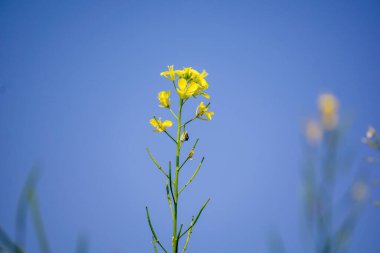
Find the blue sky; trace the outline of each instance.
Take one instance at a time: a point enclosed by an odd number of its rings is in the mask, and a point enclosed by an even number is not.
[[[266,240],[270,231],[277,230],[282,234],[289,252],[301,252],[299,221],[300,197],[300,167],[302,159],[302,127],[306,118],[317,115],[316,99],[322,92],[332,92],[339,98],[342,117],[353,123],[346,140],[357,153],[356,165],[370,151],[359,142],[369,123],[380,129],[379,101],[380,87],[380,3],[376,1],[108,1],[4,1],[0,2],[0,191],[0,225],[13,234],[17,200],[29,170],[35,164],[43,169],[38,188],[42,214],[53,252],[73,252],[78,235],[87,235],[91,252],[151,252],[150,232],[145,219],[145,204],[150,206],[154,223],[163,240],[169,240],[170,218],[165,198],[163,179],[148,158],[145,148],[149,146],[159,160],[166,161],[174,152],[174,148],[166,136],[153,133],[148,121],[152,115],[170,117],[157,106],[157,93],[172,86],[158,74],[169,65],[188,66],[209,71],[210,94],[215,117],[211,122],[195,122],[190,138],[200,137],[199,157],[206,156],[204,166],[194,183],[184,195],[180,216],[187,221],[208,196],[212,199],[194,232],[189,252],[268,252]],[[365,209],[353,237],[351,252],[379,252],[379,210],[369,205]],[[36,240],[29,225],[28,247],[37,252]],[[377,178],[376,169],[367,169]],[[380,197],[379,190],[371,193]]]

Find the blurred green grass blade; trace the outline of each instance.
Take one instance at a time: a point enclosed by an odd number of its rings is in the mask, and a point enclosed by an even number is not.
[[[28,195],[30,192],[34,192],[36,187],[37,181],[39,177],[39,169],[35,166],[33,166],[29,173],[22,190],[18,200],[16,215],[15,228],[15,241],[20,245],[24,245],[26,237],[26,222],[28,210]]]
[[[30,192],[29,199],[30,206],[31,210],[32,220],[34,224],[41,252],[44,253],[51,253],[50,248],[45,231],[42,218],[40,211],[37,197],[36,192]]]
[[[86,237],[84,236],[79,236],[77,240],[76,249],[75,253],[87,253],[88,251],[88,242]]]
[[[20,247],[10,239],[10,238],[3,228],[0,225],[0,252],[5,251],[3,252],[8,252],[4,250],[8,250],[7,249],[11,252],[18,253],[22,253],[24,252],[21,247]]]

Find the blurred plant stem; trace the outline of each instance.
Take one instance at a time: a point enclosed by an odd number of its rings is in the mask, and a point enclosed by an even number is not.
[[[320,253],[340,253],[347,252],[349,240],[358,218],[365,195],[357,197],[358,195],[354,186],[361,185],[365,186],[354,172],[347,170],[352,166],[349,164],[340,164],[341,160],[351,160],[350,155],[344,153],[344,149],[342,144],[343,136],[343,131],[339,124],[338,106],[339,104],[336,98],[330,94],[324,94],[319,97],[320,119],[312,127],[318,127],[320,131],[306,129],[306,136],[309,144],[306,149],[305,158],[305,163],[302,169],[304,196],[304,215],[307,233],[311,238],[315,249],[311,252]],[[340,204],[344,204],[344,212],[340,211]],[[343,190],[343,195],[337,194]],[[353,181],[347,185],[346,181]],[[311,127],[310,123],[307,127]]]
[[[3,245],[4,248],[8,249],[12,252],[17,253],[24,252],[23,247],[25,245],[26,231],[26,221],[28,210],[30,210],[34,227],[36,232],[37,238],[41,253],[51,253],[47,238],[44,228],[43,224],[43,220],[40,212],[37,194],[36,189],[36,183],[39,175],[39,171],[37,167],[33,167],[30,172],[25,183],[22,191],[19,198],[18,203],[15,226],[15,241],[14,243],[1,227],[0,230],[0,248]]]

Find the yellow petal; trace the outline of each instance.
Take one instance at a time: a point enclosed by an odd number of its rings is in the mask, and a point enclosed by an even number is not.
[[[199,106],[199,109],[202,114],[204,112],[207,111],[207,108],[204,104],[204,102],[201,102]]]
[[[187,83],[185,79],[181,78],[180,80],[179,78],[178,85],[181,90],[185,90],[187,86]]]
[[[150,123],[153,127],[157,127],[158,125],[158,124],[157,120],[153,118],[154,119],[150,119],[149,123],[150,121]]]
[[[200,76],[204,78],[208,76],[208,74],[204,69],[200,75]]]
[[[179,94],[180,98],[184,99],[187,98],[185,92],[187,91],[183,90],[177,89],[177,93]]]
[[[200,78],[199,84],[201,89],[203,90],[208,89],[209,85],[207,81],[206,80],[202,78],[201,80]]]
[[[206,99],[210,99],[210,96],[206,93],[202,92],[201,95],[205,97]]]
[[[193,82],[191,82],[187,90],[187,94],[190,96],[194,94],[198,89],[198,87],[199,87],[197,83]]]
[[[210,111],[211,112],[205,112],[205,114],[208,120],[211,120],[213,115],[214,115],[214,112]]]
[[[162,125],[164,128],[169,127],[171,127],[173,123],[169,120],[165,120]]]

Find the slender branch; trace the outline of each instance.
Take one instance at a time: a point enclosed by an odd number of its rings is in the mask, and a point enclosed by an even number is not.
[[[179,230],[177,237],[176,244],[176,248],[178,252],[179,237],[181,233],[183,226],[183,224],[181,224]]]
[[[174,113],[170,107],[169,108],[169,109],[173,116],[178,120],[178,116]]]
[[[181,169],[191,157],[189,155],[184,162],[183,162],[179,168],[180,171]],[[199,137],[194,144],[191,150],[193,150],[194,151],[199,140]]]
[[[186,163],[190,158],[191,157],[187,157],[184,162],[183,162],[179,168],[179,172],[181,169]]]
[[[187,235],[186,239],[182,253],[185,253],[187,249],[188,244],[190,239],[190,237],[192,233],[194,219],[194,215],[192,218],[191,224],[190,222],[190,227],[191,227],[188,232]]]
[[[151,222],[149,213],[148,208],[147,206],[146,209],[146,214],[149,225],[150,228],[153,236],[155,240],[162,249],[163,251],[167,253],[167,251],[163,246],[159,240],[155,232]]]
[[[162,131],[165,132],[168,137],[170,137],[177,145],[177,142],[166,130]]]
[[[194,218],[194,223],[193,221],[192,225],[190,225],[188,229],[179,236],[179,239],[191,229],[194,227],[200,216],[206,206],[210,200],[210,197],[203,205],[199,211],[195,219]]]
[[[180,236],[183,226],[183,224],[181,224],[180,227],[178,234],[178,238]]]
[[[170,196],[170,192],[168,184],[169,179],[168,181],[167,179],[166,186],[166,191],[168,203],[170,208],[171,214],[173,214],[172,205],[171,197]]]
[[[200,163],[197,168],[194,172],[190,179],[188,181],[182,188],[179,192],[180,195],[184,189],[192,182],[198,173],[203,163],[204,159],[204,157],[203,157]]]
[[[154,253],[158,253],[157,247],[156,243],[157,245],[157,241],[153,238],[155,237],[152,237],[152,241],[154,249]]]
[[[193,118],[189,120],[182,125],[181,124],[181,128],[184,127],[189,123],[196,119],[198,117],[193,117]]]
[[[169,186],[172,198],[175,204],[177,203],[177,199],[176,199],[173,191],[173,187],[172,187],[173,185],[171,173],[171,162],[169,162]]]
[[[162,167],[161,167],[153,156],[149,149],[150,148],[146,148],[147,151],[150,157],[153,162],[162,173],[168,178],[169,178],[168,174],[164,171]]]

